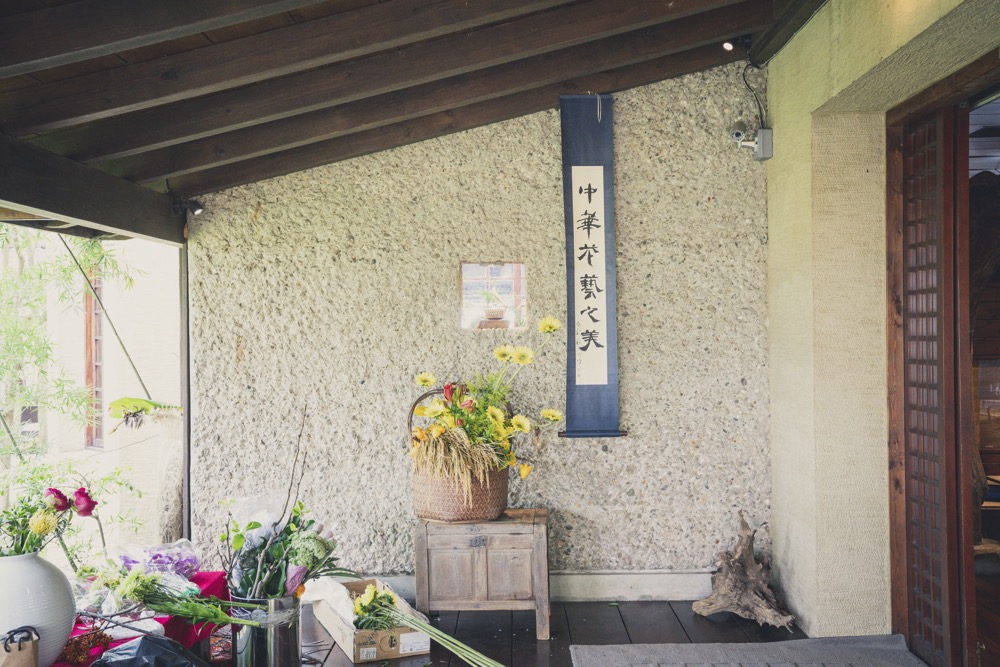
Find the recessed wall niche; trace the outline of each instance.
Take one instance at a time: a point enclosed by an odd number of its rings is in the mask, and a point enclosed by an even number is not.
[[[497,329],[518,330],[526,328],[527,315],[526,271],[523,263],[492,262],[462,262],[460,268],[460,285],[461,313],[460,328],[468,330],[484,330]]]

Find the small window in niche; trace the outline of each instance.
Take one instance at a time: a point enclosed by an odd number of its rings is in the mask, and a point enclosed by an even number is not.
[[[461,328],[474,330],[497,329],[520,330],[527,326],[526,277],[524,263],[484,262],[461,262]]]

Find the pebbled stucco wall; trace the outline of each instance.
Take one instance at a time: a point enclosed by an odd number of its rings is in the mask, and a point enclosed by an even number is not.
[[[412,572],[412,524],[404,423],[416,371],[431,370],[441,379],[470,374],[490,364],[490,351],[498,342],[535,343],[534,336],[458,330],[458,269],[460,260],[506,260],[526,263],[530,318],[553,314],[566,319],[559,115],[551,111],[207,196],[204,214],[191,220],[189,246],[193,380],[192,485],[194,538],[205,546],[217,535],[222,519],[217,499],[258,492],[284,494],[291,449],[304,405],[309,458],[301,496],[338,533],[343,565],[372,573]],[[752,100],[741,82],[738,64],[616,94],[615,123],[622,424],[631,434],[616,440],[545,440],[529,480],[512,482],[512,504],[550,507],[550,567],[554,570],[705,570],[734,539],[738,508],[760,522],[769,520],[765,168],[727,139],[727,128],[737,117],[752,119]],[[563,406],[565,351],[559,345],[521,376],[520,402]]]

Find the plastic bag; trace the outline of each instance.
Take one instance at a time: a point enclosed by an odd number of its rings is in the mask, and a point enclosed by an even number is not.
[[[172,543],[160,545],[144,549],[141,553],[124,553],[120,558],[123,565],[130,571],[136,564],[141,564],[147,573],[166,573],[175,574],[190,579],[199,569],[201,565],[201,560],[190,541],[185,538]]]
[[[93,663],[93,667],[210,667],[207,663],[185,649],[176,641],[163,637],[150,637],[146,636],[135,640],[105,652],[97,661]]]

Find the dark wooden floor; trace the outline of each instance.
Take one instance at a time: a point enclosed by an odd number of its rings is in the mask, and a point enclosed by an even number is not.
[[[510,667],[572,667],[569,648],[571,644],[766,642],[805,638],[805,633],[766,628],[729,614],[720,614],[707,618],[693,614],[690,602],[623,602],[615,606],[604,602],[553,603],[551,617],[552,639],[546,642],[535,641],[534,612],[444,612],[431,617],[434,625],[495,660]],[[369,663],[380,667],[460,667],[467,664],[432,643],[432,654],[382,663]],[[312,650],[325,667],[346,667],[352,664],[339,649],[327,650],[326,646],[316,645]],[[312,620],[311,615],[304,621],[307,629]],[[319,635],[313,635],[313,641],[323,641]]]

